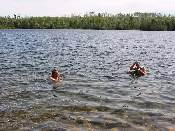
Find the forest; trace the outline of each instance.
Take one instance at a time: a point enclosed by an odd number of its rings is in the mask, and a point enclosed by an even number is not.
[[[143,13],[137,12],[130,14],[121,14],[121,13],[113,15],[114,14],[90,12],[82,16],[78,15],[65,16],[59,17],[51,17],[47,16],[41,17],[21,17],[14,14],[13,18],[9,16],[1,17],[0,18],[0,29],[85,29],[106,30],[133,30],[154,31],[175,31],[175,16],[171,15],[163,15],[159,13]]]

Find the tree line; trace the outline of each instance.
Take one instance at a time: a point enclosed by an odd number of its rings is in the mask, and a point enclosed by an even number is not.
[[[159,13],[142,13],[138,12],[131,14],[122,14],[120,13],[115,15],[104,13],[99,13],[89,12],[89,13],[82,16],[72,15],[68,17],[21,17],[14,14],[14,17],[0,17],[0,29],[86,29],[107,30],[135,30],[154,31],[175,31],[175,16],[169,15],[163,15]]]

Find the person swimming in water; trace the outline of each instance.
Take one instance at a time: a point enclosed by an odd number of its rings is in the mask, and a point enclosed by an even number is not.
[[[140,65],[138,62],[134,62],[132,66],[131,65],[129,73],[133,76],[139,77],[142,76],[146,75],[148,72],[148,71],[145,67],[141,66]]]
[[[54,82],[60,82],[62,79],[61,75],[57,69],[55,67],[52,71],[52,73],[50,79]]]
[[[140,66],[138,62],[134,62],[132,66],[131,65],[130,70],[136,70],[140,68]]]

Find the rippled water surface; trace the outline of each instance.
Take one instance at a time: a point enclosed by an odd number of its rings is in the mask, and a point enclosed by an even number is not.
[[[0,130],[61,130],[59,131],[72,130],[78,131],[85,130],[130,130],[134,131],[139,130],[168,130],[175,129],[175,36],[175,32],[154,32],[132,31],[105,31],[83,30],[0,30],[0,123]],[[146,76],[138,78],[132,78],[127,72],[131,64],[136,61],[138,61],[143,65],[149,69],[150,73]],[[57,66],[64,77],[64,81],[55,87],[49,78],[52,68]]]

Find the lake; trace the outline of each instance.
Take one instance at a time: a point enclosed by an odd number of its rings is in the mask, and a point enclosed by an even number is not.
[[[175,128],[175,36],[175,32],[157,31],[153,32],[145,31],[135,31],[79,30],[22,30],[0,30],[0,92],[0,130],[55,130],[60,131],[71,130],[80,131],[91,130],[95,131],[108,130],[120,130],[143,131],[148,130],[152,131],[156,130],[167,131]],[[149,74],[145,76],[137,78],[133,78],[127,73],[130,67],[136,60],[142,65],[149,69]],[[57,67],[63,75],[63,82],[56,86],[49,79],[53,67]]]

